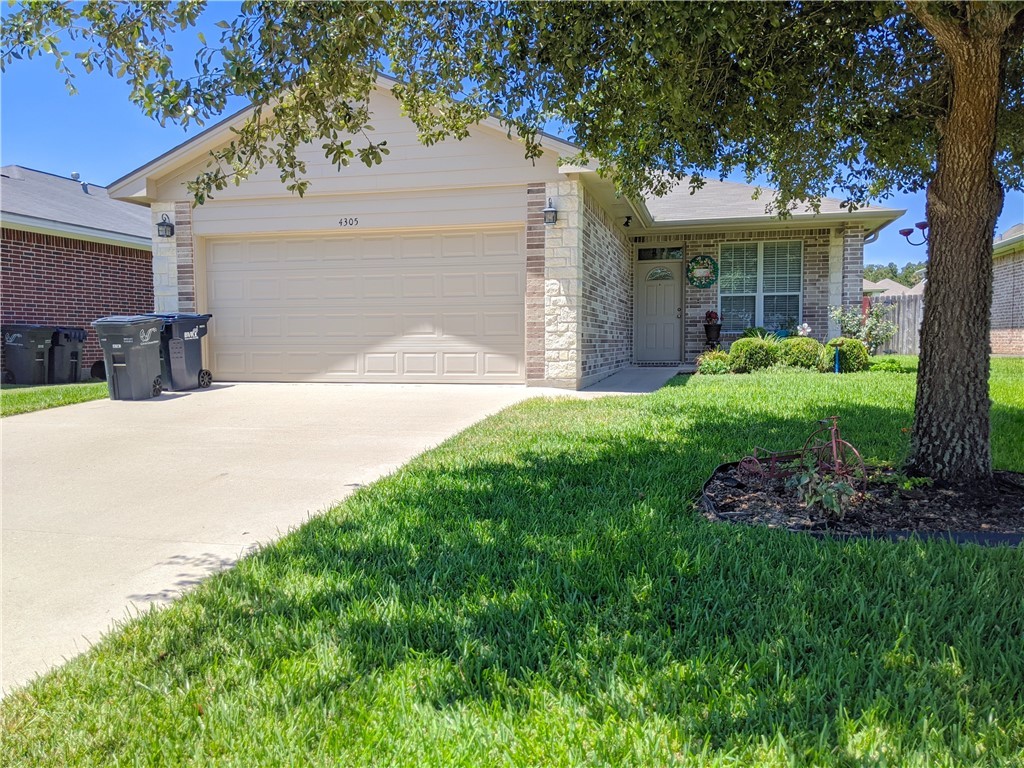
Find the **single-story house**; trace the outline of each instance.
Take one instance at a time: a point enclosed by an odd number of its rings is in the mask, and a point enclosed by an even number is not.
[[[3,324],[34,324],[79,327],[89,330],[81,358],[83,373],[87,375],[93,363],[103,360],[102,352],[89,324],[100,316],[149,312],[153,310],[153,284],[150,214],[147,210],[110,198],[107,188],[11,164],[0,169],[0,217],[3,257],[0,261],[0,289]]]
[[[995,239],[993,246],[993,292],[991,330],[991,340],[992,352],[996,354],[1024,355],[1024,223],[1018,223]]]
[[[725,342],[754,324],[773,328],[807,321],[819,339],[827,337],[829,305],[860,306],[864,241],[904,212],[871,206],[851,213],[837,200],[825,199],[818,214],[804,208],[783,222],[765,213],[766,198],[755,200],[752,186],[714,181],[692,196],[684,185],[662,198],[635,201],[618,195],[612,183],[589,168],[559,162],[578,153],[570,143],[546,136],[543,157],[525,161],[521,145],[496,121],[481,122],[466,139],[424,147],[382,78],[370,101],[374,127],[391,152],[380,167],[336,169],[313,143],[302,152],[312,184],[303,198],[287,193],[274,169],[266,169],[194,209],[184,184],[206,169],[209,150],[226,143],[248,114],[240,112],[111,184],[111,196],[151,207],[154,227],[165,215],[174,225],[173,237],[152,237],[156,310],[212,312],[206,360],[218,380],[248,381],[517,383],[575,388],[585,387],[629,365],[691,365],[704,346],[705,311],[721,313]],[[557,221],[545,225],[545,209],[554,209]]]

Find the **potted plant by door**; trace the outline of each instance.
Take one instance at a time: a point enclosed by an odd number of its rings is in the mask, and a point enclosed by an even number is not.
[[[705,313],[705,320],[704,327],[707,344],[711,345],[719,343],[722,325],[719,321],[719,315],[715,310],[710,310]]]

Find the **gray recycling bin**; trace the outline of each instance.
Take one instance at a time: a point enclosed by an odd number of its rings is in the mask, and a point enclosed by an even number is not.
[[[48,326],[32,324],[12,324],[3,326],[4,351],[5,369],[3,373],[3,382],[9,384],[46,384],[48,377],[49,349],[54,333],[54,326]]]
[[[163,322],[160,318],[146,315],[106,316],[92,323],[103,351],[110,400],[141,400],[156,397],[162,390],[162,383],[160,363],[160,339]]]
[[[82,347],[88,333],[84,328],[58,327],[53,328],[52,340],[48,358],[48,381],[53,384],[76,383],[81,380],[81,363]]]
[[[161,337],[161,369],[163,382],[166,388],[176,391],[210,387],[213,380],[211,372],[202,367],[202,345],[201,340],[208,333],[208,322],[212,318],[212,314],[174,313],[152,313],[152,317],[160,318],[163,322]]]

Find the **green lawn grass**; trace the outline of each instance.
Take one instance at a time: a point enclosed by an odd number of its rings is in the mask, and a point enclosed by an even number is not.
[[[844,434],[871,459],[899,461],[907,449],[915,376],[904,373],[826,375],[777,372],[745,376],[681,377],[652,396],[594,400],[533,400],[487,419],[203,585],[168,608],[134,620],[85,654],[2,702],[5,765],[640,766],[674,765],[1021,766],[1024,748],[1024,551],[936,542],[818,541],[786,532],[709,523],[693,512],[692,500],[712,468],[759,445],[776,450],[800,445],[816,419],[838,412]],[[1024,360],[994,360],[992,385],[995,464],[1024,471]]]
[[[0,416],[8,416],[100,399],[109,396],[106,381],[97,383],[81,383],[45,386],[4,386],[0,391]]]

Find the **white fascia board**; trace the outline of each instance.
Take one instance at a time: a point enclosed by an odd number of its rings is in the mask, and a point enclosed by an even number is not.
[[[178,166],[187,164],[202,157],[225,142],[227,133],[233,128],[240,128],[245,122],[254,108],[250,106],[242,109],[206,129],[192,138],[164,153],[153,160],[111,183],[107,187],[109,198],[145,204],[152,202],[148,195],[150,178],[164,175]]]
[[[0,217],[0,223],[3,227],[23,231],[61,237],[66,237],[84,241],[152,251],[152,239],[127,234],[117,233],[71,224],[51,221],[23,215],[4,212]]]
[[[1024,246],[1024,232],[1011,238],[997,241],[993,244],[993,257],[1007,255]]]
[[[719,218],[677,221],[658,221],[647,227],[647,234],[683,233],[701,230],[736,230],[768,227],[786,229],[811,227],[819,225],[830,226],[838,224],[856,224],[864,226],[869,234],[879,231],[906,213],[906,210],[886,209],[885,210],[819,214],[795,214],[785,219],[772,216],[766,216],[731,218]]]

